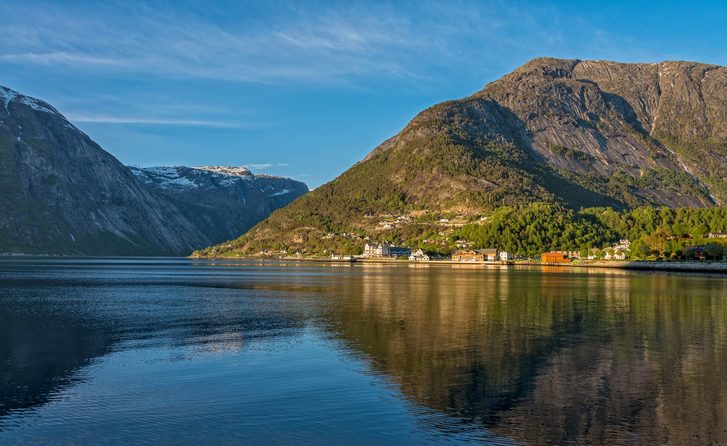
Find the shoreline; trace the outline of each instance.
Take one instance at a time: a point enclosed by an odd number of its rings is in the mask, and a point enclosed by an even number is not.
[[[702,262],[675,261],[671,262],[657,261],[642,261],[637,260],[633,261],[602,261],[590,263],[584,262],[575,262],[570,264],[575,267],[587,268],[591,267],[598,268],[663,271],[688,272],[727,273],[727,262],[708,261]]]
[[[189,257],[193,260],[264,260],[282,262],[303,262],[337,264],[348,264],[353,265],[362,264],[399,265],[421,265],[484,266],[525,266],[591,268],[675,272],[727,273],[727,261],[648,261],[644,260],[624,261],[598,261],[578,260],[568,263],[546,263],[535,261],[479,261],[463,262],[444,259],[439,260],[419,261],[400,259],[372,258],[358,259],[354,261],[325,258],[299,257],[283,257],[277,258],[267,257]]]
[[[647,271],[680,272],[727,274],[727,261],[652,261],[642,260],[626,261],[578,260],[568,263],[545,263],[537,261],[454,261],[447,259],[440,259],[425,261],[414,261],[406,259],[380,258],[359,258],[354,261],[315,257],[202,257],[182,256],[178,257],[120,256],[108,256],[115,259],[123,258],[168,259],[174,258],[195,261],[233,260],[244,261],[266,261],[283,263],[288,262],[299,262],[344,265],[368,264],[373,265],[464,266],[486,266],[515,267],[519,266],[540,267],[577,268],[586,269],[590,268]],[[107,256],[72,256],[0,254],[0,258],[9,259],[29,259],[34,257],[47,258],[87,258],[102,259]]]

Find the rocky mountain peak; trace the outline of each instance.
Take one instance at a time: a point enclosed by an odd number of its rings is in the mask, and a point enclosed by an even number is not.
[[[254,177],[253,173],[245,166],[197,166],[193,168],[195,169],[202,170],[225,175],[247,177]]]
[[[555,79],[556,78],[568,78],[572,77],[574,67],[582,61],[575,59],[561,59],[545,57],[541,57],[532,60],[518,68],[509,75],[518,78],[538,76]]]
[[[186,254],[197,248],[228,239],[241,234],[274,211],[308,191],[304,184],[287,179],[258,181],[248,169],[237,167],[209,166],[194,168],[182,166],[146,168],[128,168],[70,123],[50,104],[0,86],[0,253],[103,255],[173,255]]]
[[[395,215],[409,212],[471,216],[491,212],[500,206],[519,206],[535,202],[557,203],[574,209],[609,206],[621,209],[643,206],[710,207],[727,201],[727,68],[691,62],[631,63],[569,59],[540,58],[531,61],[470,96],[437,104],[419,113],[401,132],[384,142],[342,175],[275,214],[229,247],[244,253],[275,245],[313,251],[324,246],[310,241],[338,237],[343,245],[352,228],[364,234],[372,230],[367,215]]]
[[[24,95],[16,91],[0,85],[0,99],[3,104],[5,113],[10,114],[10,104],[21,104],[34,110],[61,116],[61,114],[53,107],[47,103],[41,100]]]

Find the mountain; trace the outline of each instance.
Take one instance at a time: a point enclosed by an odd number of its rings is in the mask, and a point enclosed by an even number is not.
[[[363,237],[386,237],[378,228],[391,215],[424,223],[442,215],[466,218],[485,214],[500,206],[542,202],[573,208],[604,206],[622,209],[645,205],[676,207],[709,207],[727,202],[727,68],[690,62],[670,62],[639,64],[542,58],[530,62],[466,98],[440,103],[420,113],[397,135],[375,148],[366,158],[329,183],[279,211],[238,240],[196,253],[200,255],[247,255],[268,249],[288,252],[319,253],[349,245],[361,245]]]
[[[140,178],[140,171],[127,168],[72,124],[50,104],[0,86],[0,253],[84,255],[180,255],[239,235],[274,209],[286,204],[306,190],[305,185],[290,180],[251,176],[251,185],[247,188],[237,184],[237,177],[219,169],[215,172],[182,168],[199,175],[201,179],[190,179],[201,186],[187,192],[167,189]]]
[[[180,166],[162,166],[145,168],[129,167],[134,175],[144,183],[154,188],[180,208],[185,216],[209,238],[218,242],[228,240],[244,233],[275,210],[284,206],[309,191],[304,183],[285,178],[263,175],[255,175],[245,167],[213,166],[190,167]]]

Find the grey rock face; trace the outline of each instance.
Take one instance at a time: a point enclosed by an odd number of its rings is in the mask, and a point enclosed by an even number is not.
[[[631,64],[603,61],[566,60],[543,58],[533,60],[469,97],[436,105],[418,115],[405,130],[373,151],[367,159],[427,135],[456,133],[461,139],[473,141],[484,139],[511,143],[534,154],[546,165],[570,180],[602,194],[609,194],[608,179],[617,176],[631,183],[627,205],[649,204],[673,206],[707,206],[727,203],[727,68],[690,62],[666,62],[650,64]]]
[[[705,206],[722,202],[726,199],[719,183],[723,183],[727,165],[724,158],[727,145],[727,68],[690,62],[666,62],[650,64],[630,64],[602,61],[537,59],[490,85],[474,97],[491,99],[512,111],[524,124],[518,135],[551,165],[583,174],[594,174],[606,177],[620,171],[639,178],[648,170],[680,172],[699,180],[708,192],[700,196],[672,196],[657,190],[644,190],[640,192],[670,206]],[[551,149],[558,146],[584,152],[589,162],[581,162]],[[722,166],[712,173],[700,164],[700,158],[713,158],[722,157]],[[686,146],[700,146],[696,153],[686,150]]]
[[[240,233],[219,233],[218,229],[224,227],[231,231],[253,224],[255,218],[260,219],[285,200],[270,198],[264,193],[235,196],[243,187],[226,189],[220,185],[196,191],[194,197],[198,202],[209,201],[217,214],[213,216],[201,215],[206,206],[189,204],[185,198],[173,199],[169,193],[142,180],[65,119],[58,111],[45,102],[26,96],[0,86],[0,253],[87,255],[175,255],[186,254],[197,248],[236,236]],[[243,223],[219,223],[215,218],[234,217],[246,212],[240,209],[253,206]],[[297,183],[296,193],[306,188]],[[264,205],[255,201],[268,198]],[[227,193],[227,199],[216,198]]]

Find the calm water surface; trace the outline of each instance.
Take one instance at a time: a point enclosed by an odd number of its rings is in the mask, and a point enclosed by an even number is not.
[[[496,444],[727,444],[727,281],[723,276],[635,273],[622,271],[409,265],[389,266],[206,262],[171,259],[0,259],[0,444],[455,444],[473,442]]]

